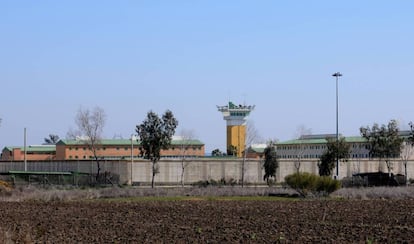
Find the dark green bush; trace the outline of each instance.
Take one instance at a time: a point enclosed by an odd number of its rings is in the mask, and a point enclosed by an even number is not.
[[[207,180],[201,180],[192,184],[194,186],[202,187],[215,186],[219,186],[217,187],[224,186],[233,186],[237,184],[237,181],[232,178],[231,178],[227,180],[223,178],[219,180],[218,181],[213,179]]]
[[[331,177],[327,176],[323,176],[321,177],[317,177],[319,178],[317,182],[317,191],[320,192],[325,192],[328,194],[329,194],[337,190],[341,187],[341,185],[340,181],[332,179]]]
[[[285,183],[292,188],[296,190],[300,194],[304,197],[312,194],[315,195],[327,195],[331,193],[340,188],[340,182],[331,178],[327,176],[320,176],[310,173],[304,172],[302,173],[297,173],[289,175],[285,177]]]

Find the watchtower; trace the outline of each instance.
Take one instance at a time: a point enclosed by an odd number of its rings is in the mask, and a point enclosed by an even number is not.
[[[242,157],[242,153],[245,147],[246,133],[246,120],[248,116],[255,106],[253,105],[245,106],[247,105],[236,105],[231,102],[229,102],[227,106],[217,106],[218,111],[222,112],[224,120],[226,120],[227,128],[227,148],[228,150],[231,146],[235,147],[237,157]]]

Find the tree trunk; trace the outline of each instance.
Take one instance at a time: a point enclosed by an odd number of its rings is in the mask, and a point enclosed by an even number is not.
[[[155,184],[154,180],[155,178],[156,172],[157,174],[156,170],[155,165],[156,167],[156,161],[153,161],[152,164],[152,176],[151,187],[154,188]]]
[[[96,179],[96,183],[99,184],[99,177],[101,169],[100,165],[100,161],[97,157],[95,158],[97,165],[97,170]]]
[[[243,189],[244,185],[244,181],[245,167],[245,162],[246,158],[244,155],[242,163],[242,169],[241,182],[241,186]]]
[[[388,172],[389,177],[391,178],[391,174],[392,166],[393,166],[391,160],[387,159],[386,162],[386,164]]]
[[[184,170],[185,172],[184,158],[181,163],[182,163],[181,167],[182,165],[181,180],[181,186],[184,187]]]
[[[407,172],[408,174],[407,169],[407,162],[404,162],[405,174],[406,186],[408,186],[408,177]]]

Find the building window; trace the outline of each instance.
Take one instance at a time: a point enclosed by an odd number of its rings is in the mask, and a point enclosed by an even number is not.
[[[72,156],[69,156],[69,159],[72,159]]]

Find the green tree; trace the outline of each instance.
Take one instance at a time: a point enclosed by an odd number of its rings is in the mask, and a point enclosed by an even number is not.
[[[161,149],[167,149],[171,142],[177,126],[178,122],[174,117],[171,111],[167,110],[160,119],[157,114],[151,111],[147,113],[147,117],[142,124],[136,126],[136,131],[140,138],[144,158],[151,160],[152,164],[152,181],[151,185],[154,189],[154,180],[155,176],[159,171],[158,161],[160,160]]]
[[[392,159],[400,156],[404,139],[399,135],[399,130],[398,125],[396,120],[392,120],[386,125],[382,125],[381,127],[375,122],[371,129],[369,126],[360,128],[360,132],[362,136],[367,140],[370,146],[370,150],[369,154],[371,158],[379,158],[380,162],[384,159],[389,173],[391,173],[392,167]]]
[[[344,137],[341,137],[337,143],[336,138],[326,138],[327,142],[327,150],[321,155],[320,160],[318,163],[319,173],[320,176],[332,176],[333,171],[336,165],[336,160],[346,160],[349,158],[350,150],[350,145],[346,142]]]
[[[60,139],[58,135],[53,134],[49,134],[49,137],[44,138],[45,144],[48,145],[52,145],[56,144],[59,140]]]
[[[219,150],[221,149],[216,148],[218,149],[214,149],[211,153],[212,156],[217,157],[222,156],[225,154]]]
[[[227,149],[227,155],[230,156],[237,156],[237,147],[233,145],[229,145]]]
[[[267,182],[268,186],[270,183],[270,179],[276,177],[276,172],[279,165],[275,146],[272,142],[265,148],[264,153],[264,157],[265,157],[263,166],[265,171],[265,174],[263,179]]]

